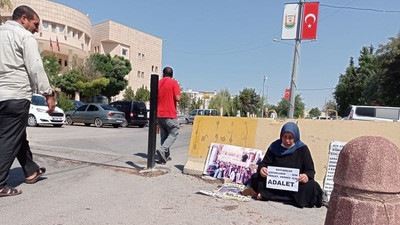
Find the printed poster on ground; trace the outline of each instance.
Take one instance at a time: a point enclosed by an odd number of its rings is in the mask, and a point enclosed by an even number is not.
[[[263,159],[263,151],[249,148],[230,145],[217,143],[211,143],[208,155],[204,169],[203,174],[219,179],[228,178],[233,182],[240,184],[246,184],[249,180],[252,174],[256,172],[258,163]]]

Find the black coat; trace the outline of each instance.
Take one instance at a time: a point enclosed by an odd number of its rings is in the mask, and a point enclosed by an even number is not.
[[[271,151],[267,151],[263,159],[258,166],[258,172],[252,176],[251,185],[256,192],[261,194],[264,200],[284,199],[289,201],[299,207],[311,207],[315,206],[320,207],[322,204],[322,191],[318,183],[314,181],[315,172],[314,165],[310,152],[307,146],[304,146],[297,149],[293,154],[281,156],[274,155]],[[299,188],[298,192],[279,190],[266,188],[266,178],[261,177],[260,172],[260,168],[269,166],[283,167],[292,168],[296,168],[300,170],[300,174],[306,174],[310,180],[306,183],[299,183]]]

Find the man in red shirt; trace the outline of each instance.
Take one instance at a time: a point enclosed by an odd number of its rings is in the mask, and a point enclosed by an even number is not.
[[[161,149],[157,149],[156,152],[161,162],[165,163],[169,160],[171,160],[170,155],[170,148],[175,141],[179,132],[179,125],[177,119],[177,109],[176,111],[177,102],[181,101],[181,97],[179,84],[174,80],[172,79],[173,75],[173,69],[170,67],[165,67],[163,70],[163,78],[159,81],[158,94],[158,102],[157,113],[158,123],[160,128],[161,144]]]

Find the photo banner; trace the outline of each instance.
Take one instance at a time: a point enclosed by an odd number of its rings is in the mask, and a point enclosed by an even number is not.
[[[209,151],[203,173],[204,174],[218,179],[229,178],[232,182],[240,184],[246,184],[249,180],[252,174],[256,172],[258,163],[263,159],[263,154],[262,150],[253,149],[249,148],[230,145],[215,143],[211,143]]]
[[[298,20],[299,14],[299,4],[297,3],[288,3],[284,5],[284,12],[283,19],[282,34],[281,39],[286,40],[292,39],[296,39],[299,19]]]

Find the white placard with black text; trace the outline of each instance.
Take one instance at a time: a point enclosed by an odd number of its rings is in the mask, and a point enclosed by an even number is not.
[[[298,185],[299,169],[294,168],[278,167],[268,166],[268,175],[266,181],[266,186],[267,188],[283,190],[297,192],[298,190]]]
[[[330,143],[329,156],[329,157],[326,174],[324,182],[323,189],[327,196],[328,200],[329,201],[331,193],[333,189],[334,183],[333,179],[334,177],[337,163],[340,152],[347,142],[343,142],[335,141]]]

